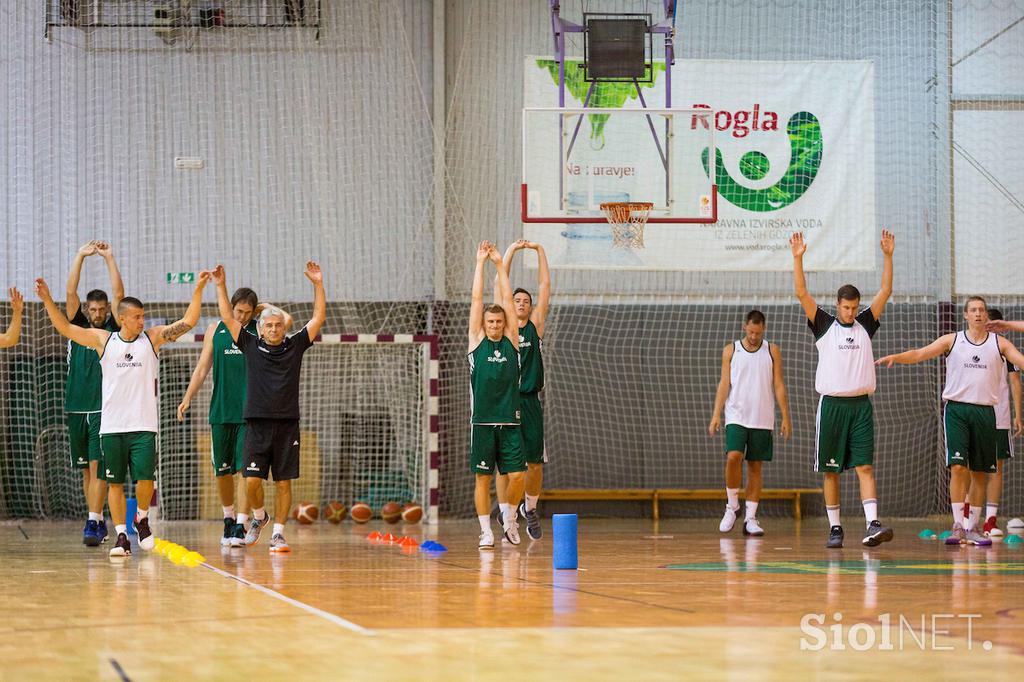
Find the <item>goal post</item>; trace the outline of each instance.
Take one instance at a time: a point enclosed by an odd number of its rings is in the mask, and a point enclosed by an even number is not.
[[[366,501],[376,511],[387,501],[420,503],[427,522],[437,523],[439,494],[438,391],[439,366],[437,337],[430,335],[353,335],[323,334],[305,355],[300,383],[300,477],[292,486],[293,505],[301,501],[321,505],[336,500],[350,507],[355,501]],[[176,413],[202,349],[203,334],[187,335],[161,349],[160,378],[160,449],[158,479],[161,516],[168,519],[219,519],[221,512],[211,462],[210,427],[207,418],[212,390],[211,376],[193,399],[184,422],[179,422]],[[273,484],[265,486],[267,508],[273,508]]]

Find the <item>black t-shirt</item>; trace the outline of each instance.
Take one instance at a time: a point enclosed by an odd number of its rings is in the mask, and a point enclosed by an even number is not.
[[[304,352],[313,345],[307,330],[304,326],[299,332],[286,338],[277,346],[269,345],[262,339],[245,332],[240,333],[236,344],[245,356],[247,372],[247,394],[243,417],[247,419],[299,419],[299,386],[301,363]]]

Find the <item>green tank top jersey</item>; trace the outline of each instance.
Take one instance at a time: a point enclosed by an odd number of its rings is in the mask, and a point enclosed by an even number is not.
[[[520,396],[519,382],[520,372],[518,353],[510,340],[504,336],[496,342],[485,336],[477,347],[468,356],[471,370],[472,424],[519,424]]]
[[[210,405],[209,424],[244,424],[243,409],[246,401],[247,373],[244,355],[234,342],[230,332],[223,322],[219,322],[213,334],[213,363],[212,367],[214,387]],[[241,332],[257,335],[255,320],[251,320]]]
[[[542,340],[532,320],[528,320],[526,325],[519,329],[520,377],[520,392],[525,394],[536,393],[542,390],[544,385],[544,374],[542,354]]]
[[[98,353],[93,349],[70,340],[67,343],[67,360],[68,370],[65,395],[65,411],[69,413],[93,413],[100,412],[102,407],[102,373]],[[93,328],[85,314],[80,311],[73,319],[72,324],[84,328]],[[119,328],[112,316],[108,316],[102,329],[115,333]]]

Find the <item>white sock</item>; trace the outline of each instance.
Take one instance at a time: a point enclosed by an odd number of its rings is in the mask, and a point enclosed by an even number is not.
[[[90,521],[94,521],[101,522],[103,519],[102,513],[89,512],[88,516]]]
[[[490,532],[491,529],[490,524],[490,516],[486,514],[484,515],[478,515],[478,520],[482,532]]]
[[[756,517],[756,512],[759,502],[753,502],[748,500],[745,504],[745,521]]]
[[[997,516],[998,506],[997,504],[986,503],[986,509],[985,514],[986,520]]]
[[[272,535],[276,535],[283,534],[284,527],[284,523],[274,523],[273,528]]]
[[[223,514],[224,518],[230,518],[234,519],[235,515],[234,506],[233,505],[229,506],[222,506]]]
[[[148,508],[144,509],[139,508],[137,511],[137,519],[140,520],[147,518],[149,512]]]
[[[244,526],[249,518],[249,514],[237,514],[236,522]]]
[[[870,523],[877,520],[877,501],[874,497],[870,499],[864,500],[862,502],[865,515],[865,521],[867,526],[870,526]]]
[[[506,526],[517,523],[518,514],[517,505],[511,505],[510,503],[508,513],[503,517]]]
[[[964,524],[964,503],[953,502],[951,503],[952,513],[954,519],[954,523],[963,526]]]
[[[981,507],[978,505],[972,505],[970,511],[965,530],[969,530],[978,527],[981,513]]]
[[[253,509],[252,513],[253,517],[262,523],[266,517],[266,513],[264,508],[260,508],[256,509]]]
[[[734,510],[738,510],[739,506],[739,501],[738,497],[739,493],[739,488],[726,488],[728,503],[729,507]]]
[[[830,526],[840,526],[840,505],[833,506],[826,506],[826,510]]]
[[[124,524],[119,524],[115,526],[115,533],[118,534],[126,533],[127,531],[127,526]]]
[[[503,517],[504,518],[509,516],[511,512],[511,505],[508,503],[499,503],[499,507]]]
[[[539,500],[539,496],[534,496],[527,494],[525,496],[525,507],[527,511],[532,511],[536,509]]]

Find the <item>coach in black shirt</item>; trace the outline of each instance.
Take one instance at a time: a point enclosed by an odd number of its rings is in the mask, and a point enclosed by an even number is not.
[[[275,520],[270,546],[270,552],[290,552],[282,532],[291,507],[291,481],[299,477],[300,431],[299,426],[299,381],[303,355],[318,335],[326,316],[326,303],[320,266],[315,262],[309,261],[304,274],[314,285],[314,314],[305,326],[292,336],[285,336],[287,316],[277,307],[264,306],[258,321],[259,338],[243,332],[241,325],[234,320],[227,290],[223,265],[218,265],[212,274],[217,287],[219,308],[222,319],[245,358],[247,373],[247,394],[243,415],[246,421],[244,449],[247,462],[244,469],[248,498],[253,510],[245,545],[255,545],[269,519],[263,506],[264,500],[262,483],[272,471],[275,484]]]

